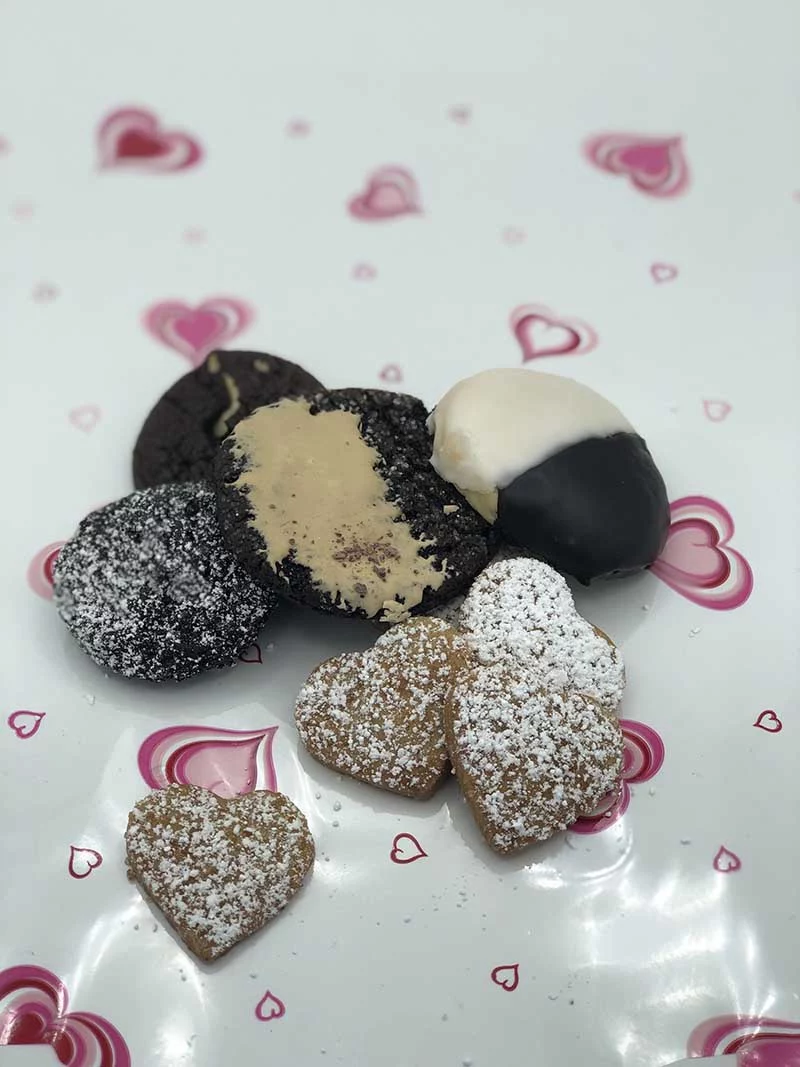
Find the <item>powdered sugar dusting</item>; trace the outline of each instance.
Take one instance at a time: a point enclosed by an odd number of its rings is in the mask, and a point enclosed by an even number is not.
[[[430,616],[440,618],[456,628],[459,624],[461,609],[466,598],[466,594],[457,596],[425,613]],[[489,565],[505,560],[517,558],[531,558],[528,550],[508,545],[502,545],[494,555]]]
[[[125,838],[130,872],[164,913],[191,950],[202,959],[213,960],[268,921],[284,907],[299,888],[314,859],[314,846],[305,817],[286,796],[263,790],[225,801],[199,787],[174,785],[141,799],[130,814]]]
[[[520,666],[549,691],[575,691],[596,699],[608,712],[615,712],[622,697],[625,681],[624,667],[619,650],[576,611],[572,595],[564,578],[546,564],[532,558],[517,558],[491,564],[476,580],[466,598],[459,615],[460,628],[469,636],[482,663],[500,663]]]
[[[59,554],[54,573],[54,601],[60,615],[82,648],[102,667],[127,676],[153,680],[182,679],[207,669],[229,665],[255,640],[277,601],[274,593],[256,586],[223,544],[217,524],[214,495],[201,484],[164,485],[136,492],[87,516]]]
[[[515,851],[536,840],[544,840],[567,827],[614,789],[622,770],[623,738],[619,725],[588,697],[543,691],[539,679],[516,664],[493,664],[488,666],[476,665],[460,675],[451,693],[445,715],[447,742],[463,791],[489,844],[499,852]]]
[[[312,756],[339,772],[404,795],[419,797],[431,794],[448,770],[441,715],[446,694],[462,654],[456,631],[439,619],[417,618],[390,629],[366,652],[346,654],[325,662],[313,672],[299,694],[295,713],[299,734]]]

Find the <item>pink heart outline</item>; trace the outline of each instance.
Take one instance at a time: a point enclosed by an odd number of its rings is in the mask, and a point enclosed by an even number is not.
[[[695,604],[715,610],[732,610],[741,606],[749,599],[754,587],[753,573],[745,557],[728,545],[735,529],[732,517],[721,504],[707,497],[692,494],[670,503],[671,522],[665,546],[650,570],[667,585]]]
[[[732,410],[732,406],[727,401],[719,400],[705,399],[703,402],[704,415],[712,422],[722,422],[729,415]]]
[[[753,727],[758,728],[767,733],[779,733],[783,728],[783,722],[772,709],[767,709],[762,711],[752,725]],[[773,723],[772,727],[764,724]]]
[[[683,149],[683,140],[682,136],[655,137],[633,133],[610,132],[589,137],[582,146],[584,157],[594,166],[609,173],[627,177],[635,188],[646,195],[662,198],[670,198],[678,196],[688,188],[690,183],[690,173]]]
[[[261,647],[258,642],[255,642],[240,653],[237,658],[241,662],[247,664],[263,664],[263,657]]]
[[[377,275],[377,271],[375,267],[367,263],[358,263],[353,267],[352,276],[356,280],[367,281],[374,280]]]
[[[275,995],[268,989],[256,1006],[255,1011],[256,1018],[260,1021],[267,1022],[281,1018],[286,1014],[286,1007],[282,1000]],[[267,1006],[269,1006],[269,1011],[266,1011]]]
[[[169,300],[156,303],[146,310],[142,317],[142,324],[150,335],[188,360],[193,367],[199,366],[211,350],[217,347],[222,347],[236,337],[254,321],[255,312],[248,304],[237,298],[222,296],[211,297],[193,307],[182,302]]]
[[[519,982],[519,963],[499,965],[493,968],[491,972],[491,981],[507,992],[511,992],[517,989]]]
[[[56,541],[47,545],[36,553],[29,563],[26,573],[26,579],[29,586],[36,595],[47,600],[51,600],[53,595],[53,574],[56,561],[65,541]]]
[[[377,221],[395,218],[406,215],[422,213],[419,191],[416,180],[406,167],[390,165],[378,169],[368,176],[365,187],[348,202],[348,210],[354,218],[364,221]]]
[[[7,719],[7,724],[20,740],[27,740],[35,736],[38,732],[46,715],[44,712],[36,712],[28,710],[19,710],[10,714]]]
[[[106,170],[116,168],[155,173],[165,173],[182,171],[199,163],[203,157],[203,151],[198,141],[190,135],[182,131],[162,129],[155,113],[145,109],[127,107],[112,111],[102,120],[97,133],[100,170]],[[126,154],[122,147],[123,141],[132,135],[151,141],[158,149],[151,154],[143,155]]]
[[[623,768],[618,790],[602,799],[593,811],[581,816],[569,828],[570,832],[588,834],[601,832],[616,822],[627,810],[631,797],[630,785],[649,781],[661,770],[665,757],[665,746],[659,733],[647,724],[635,720],[619,719],[624,741]]]
[[[225,799],[258,790],[277,791],[277,777],[271,751],[278,725],[253,731],[244,731],[191,725],[162,728],[148,736],[140,745],[137,760],[140,773],[146,784],[155,789],[163,788],[170,784],[194,785],[208,789]]]
[[[661,262],[654,262],[650,268],[650,273],[653,279],[656,284],[662,284],[674,280],[679,274],[678,268],[674,265]]]
[[[429,857],[427,852],[423,849],[415,835],[407,832],[401,832],[394,836],[389,857],[392,862],[399,865],[404,865],[413,863],[420,859]],[[407,841],[415,851],[407,851],[405,845]]]
[[[546,306],[529,304],[516,307],[510,314],[510,326],[522,351],[523,363],[546,356],[581,355],[590,352],[597,346],[598,337],[592,328],[580,320],[558,315]]]
[[[698,1024],[692,1031],[687,1042],[687,1051],[690,1057],[713,1057],[738,1054],[737,1061],[739,1067],[800,1067],[800,1023],[766,1016],[729,1014],[711,1017]],[[793,1054],[787,1059],[787,1050]]]
[[[98,851],[84,846],[70,845],[70,856],[68,864],[68,872],[72,878],[79,880],[86,878],[103,863],[103,857]]]
[[[732,873],[741,869],[742,864],[740,858],[734,853],[724,846],[720,846],[713,860],[713,866],[716,871],[720,873]]]
[[[100,407],[95,404],[85,404],[72,409],[68,414],[69,422],[77,429],[85,433],[91,433],[96,427],[100,421],[102,414]]]
[[[103,1067],[132,1067],[129,1048],[117,1028],[103,1017],[91,1012],[68,1012],[68,990],[55,974],[39,966],[22,965],[8,968],[0,972],[0,1046],[28,1044],[50,1045],[63,1067],[85,1067],[90,1063]]]
[[[390,384],[397,384],[403,382],[403,372],[399,365],[395,364],[388,364],[379,372],[379,378],[383,381]]]

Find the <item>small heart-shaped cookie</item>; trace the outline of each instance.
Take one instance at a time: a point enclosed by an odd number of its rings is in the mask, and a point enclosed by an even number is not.
[[[299,694],[295,714],[299,735],[312,756],[331,769],[398,794],[415,798],[429,797],[448,773],[449,763],[444,741],[442,710],[448,688],[464,657],[463,645],[454,629],[438,618],[416,618],[389,629],[368,651],[344,654],[322,663],[311,675]]]
[[[590,698],[577,693],[565,695],[543,689],[539,677],[512,663],[487,665],[473,664],[459,674],[446,702],[444,718],[447,747],[460,784],[482,834],[492,848],[501,853],[515,852],[535,841],[543,841],[572,824],[582,812],[589,811],[616,786],[622,769],[623,737],[618,722]]]
[[[196,786],[172,785],[142,798],[130,813],[125,836],[129,874],[161,910],[189,950],[202,960],[213,961],[266,923],[284,907],[300,887],[314,860],[314,843],[305,817],[285,795],[260,790],[226,800]]]
[[[615,713],[624,691],[625,675],[621,654],[610,639],[577,613],[572,595],[563,577],[545,563],[531,558],[514,558],[492,564],[481,573],[473,584],[460,610],[459,623],[473,645],[481,662],[513,664],[538,678],[544,690],[584,694],[596,701],[609,713]]]

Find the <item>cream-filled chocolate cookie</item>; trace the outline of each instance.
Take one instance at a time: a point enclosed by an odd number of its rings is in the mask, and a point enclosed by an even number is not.
[[[670,518],[665,485],[645,442],[616,407],[589,388],[568,378],[518,368],[489,370],[457,383],[442,399],[428,420],[433,439],[432,464],[440,475],[457,487],[463,496],[510,541],[584,583],[600,577],[631,573],[652,564],[663,546]]]
[[[492,529],[432,467],[425,406],[414,397],[385,391],[350,389],[320,395],[310,400],[291,398],[258,410],[239,423],[221,447],[215,470],[220,520],[228,546],[257,580],[317,609],[392,622],[446,601],[465,589],[491,556]]]
[[[275,402],[285,396],[310,395],[324,389],[319,381],[299,365],[277,356],[262,352],[217,350],[209,354],[200,365],[179,379],[158,401],[145,420],[135,445],[133,456],[133,475],[136,489],[166,483],[203,481],[210,478],[214,459],[219,443],[239,421],[258,407]]]

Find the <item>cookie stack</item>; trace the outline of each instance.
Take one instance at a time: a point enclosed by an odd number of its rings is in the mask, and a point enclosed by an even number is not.
[[[514,852],[566,828],[617,788],[622,768],[623,738],[616,714],[626,681],[621,656],[609,637],[578,615],[566,581],[541,561],[519,557],[490,565],[472,586],[461,609],[457,628],[438,618],[411,620],[386,633],[366,652],[346,654],[325,662],[312,673],[298,697],[295,716],[299,734],[310,754],[333,770],[405,796],[428,798],[453,769],[484,838],[498,853]]]
[[[156,681],[184,679],[206,670],[228,666],[255,641],[281,596],[321,611],[391,624],[445,609],[463,595],[503,542],[510,542],[584,582],[639,569],[655,560],[667,532],[668,510],[665,486],[643,440],[614,405],[579,383],[527,370],[490,370],[455,385],[431,413],[413,396],[373,389],[326,389],[298,364],[259,352],[213,352],[160,399],[146,420],[134,448],[133,471],[137,492],[89,515],[60,553],[54,571],[54,600],[59,613],[82,648],[103,668],[126,676]]]
[[[392,622],[435,608],[461,593],[489,560],[495,539],[489,524],[432,467],[426,408],[415,397],[377,390],[324,390],[319,382],[296,364],[259,352],[215,352],[164,395],[147,418],[134,448],[133,472],[138,491],[89,515],[60,553],[54,573],[54,602],[79,645],[104,669],[130,677],[159,681],[185,679],[202,671],[229,666],[259,635],[281,596],[326,612]]]

